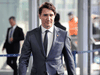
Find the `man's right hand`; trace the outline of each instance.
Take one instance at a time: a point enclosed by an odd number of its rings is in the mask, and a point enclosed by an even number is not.
[[[2,52],[3,52],[5,48],[2,48]]]

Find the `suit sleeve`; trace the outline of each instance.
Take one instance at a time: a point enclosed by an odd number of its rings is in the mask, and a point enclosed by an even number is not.
[[[24,40],[24,34],[22,29],[20,28],[18,31],[18,37],[14,37],[13,40],[13,42],[17,42],[18,41],[19,43],[20,40]]]
[[[67,32],[66,33],[65,40],[63,52],[64,57],[66,66],[68,73],[68,75],[76,75],[75,66],[72,53],[71,51],[71,47],[70,44],[71,46],[70,39]]]
[[[28,66],[29,60],[31,53],[31,48],[30,43],[29,34],[27,32],[26,38],[23,45],[20,58],[19,61],[19,75],[26,75],[27,68]]]

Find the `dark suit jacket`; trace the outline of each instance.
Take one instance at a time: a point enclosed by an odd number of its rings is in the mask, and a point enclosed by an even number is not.
[[[6,40],[4,44],[3,48],[6,48],[7,53],[10,54],[18,54],[19,53],[20,45],[20,41],[23,40],[24,40],[24,36],[23,32],[21,28],[17,26],[14,31],[13,36],[13,42],[10,44],[8,41],[9,31],[11,27],[9,29],[8,27],[6,38]]]
[[[61,22],[55,22],[54,25],[64,30],[66,30],[66,28],[59,23]]]
[[[75,72],[75,70],[73,58],[70,48],[70,41],[66,31],[63,30],[59,28],[54,26],[54,38],[51,49],[47,57],[46,58],[45,52],[42,41],[41,32],[41,27],[40,27],[28,32],[26,38],[26,39],[23,45],[20,59],[19,60],[19,75],[26,75],[26,71],[28,66],[29,58],[31,54],[32,51],[33,57],[33,64],[31,72],[31,75],[46,75],[47,72],[47,75],[64,75],[64,70],[63,66],[62,55],[64,55],[65,60],[67,68],[68,74],[69,75],[76,75]]]

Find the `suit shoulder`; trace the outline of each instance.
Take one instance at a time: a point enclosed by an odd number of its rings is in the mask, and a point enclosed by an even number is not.
[[[36,28],[27,32],[27,34],[31,35],[32,34],[33,34],[39,30],[41,28],[39,27],[37,28]]]
[[[18,29],[23,29],[21,27],[17,26]]]
[[[62,29],[58,27],[56,27],[56,29],[63,33],[67,33],[67,31]]]
[[[68,31],[66,31],[60,28],[56,27],[56,28],[60,34],[64,37],[68,36],[68,34],[69,36]]]

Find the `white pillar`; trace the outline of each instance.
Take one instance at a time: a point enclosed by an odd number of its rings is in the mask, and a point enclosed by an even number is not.
[[[29,0],[29,30],[36,28],[38,26],[37,23],[38,25],[37,20],[38,11],[37,6],[37,0]]]
[[[29,0],[29,30],[31,30],[37,27],[38,25],[39,27],[38,22],[38,7],[37,9],[38,5],[37,0]],[[30,58],[28,71],[27,75],[30,75],[31,70],[33,61],[33,57],[31,56]]]
[[[88,0],[78,0],[78,51],[87,51],[88,49]],[[88,54],[86,53],[82,54],[79,54],[79,59],[78,59],[80,71],[80,75],[88,75],[87,72],[88,74],[87,70],[88,72],[88,66],[87,68],[88,64]]]

